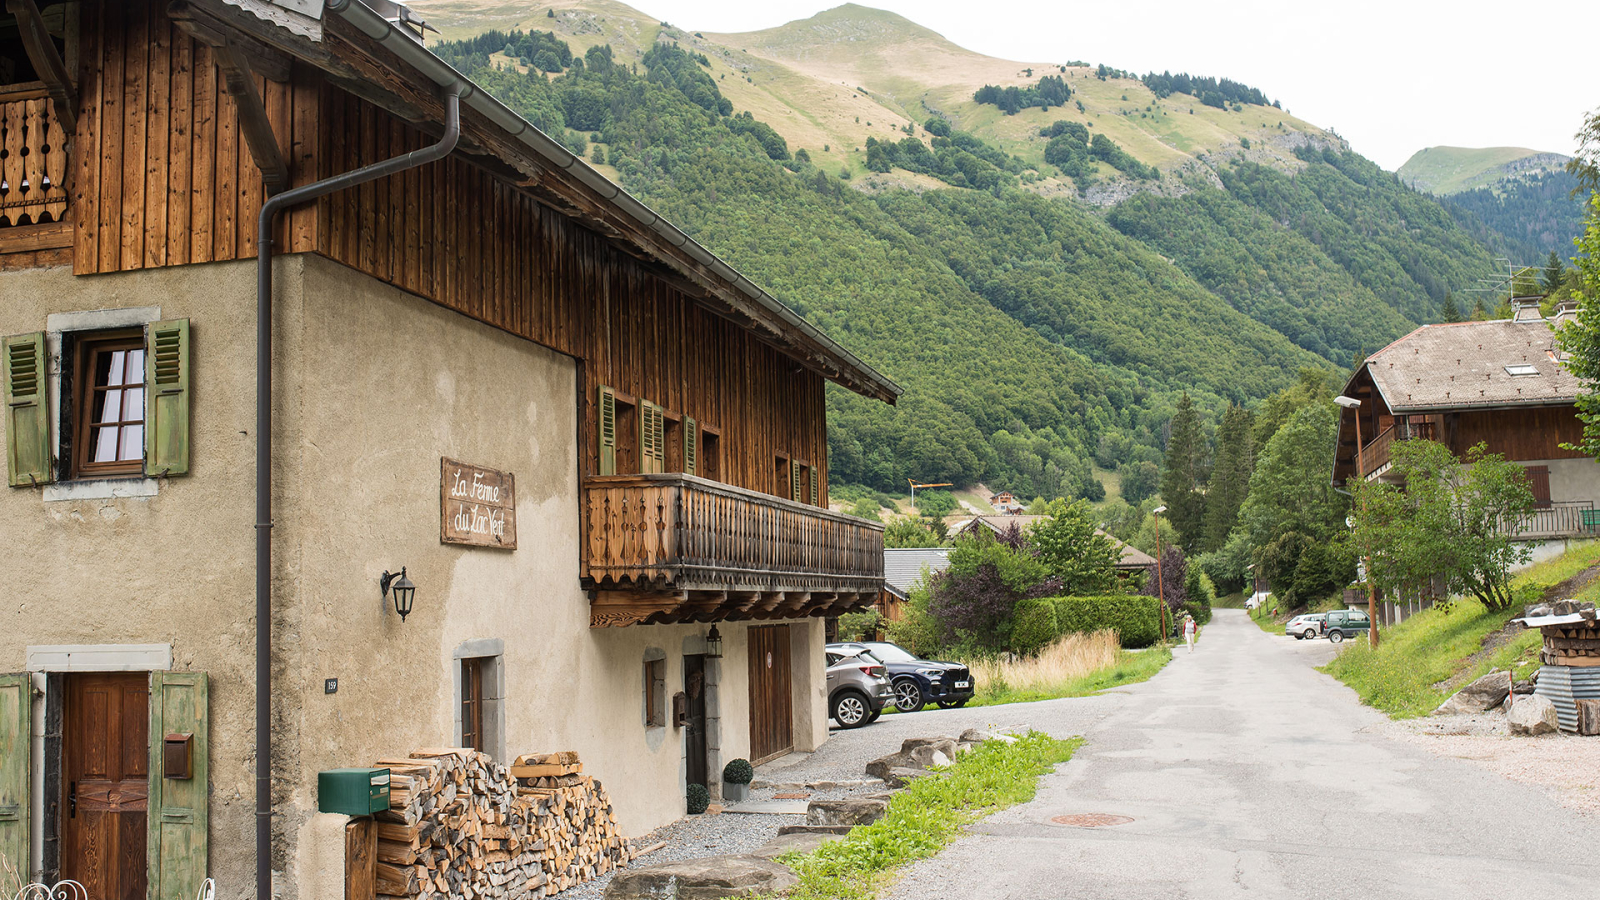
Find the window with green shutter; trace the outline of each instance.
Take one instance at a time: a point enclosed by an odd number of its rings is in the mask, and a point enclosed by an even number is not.
[[[815,506],[820,504],[819,470],[817,466],[813,465],[809,467],[810,504]]]
[[[30,783],[31,683],[27,673],[0,674],[0,855],[20,877],[19,883],[27,881],[31,866],[30,837]],[[6,870],[0,867],[0,885],[6,884]]]
[[[597,412],[598,430],[598,461],[597,474],[602,475],[613,475],[617,473],[617,459],[616,400],[614,390],[608,386],[602,385],[598,389],[598,408]]]
[[[791,488],[790,499],[796,502],[803,502],[801,475],[803,467],[798,460],[791,460],[790,467]]]
[[[209,787],[208,730],[209,717],[207,675],[200,672],[156,672],[150,674],[148,827],[147,832],[148,900],[193,900],[208,872],[208,801]],[[167,737],[190,737],[190,767],[186,777],[166,777],[164,750]]]
[[[30,486],[51,481],[51,460],[50,433],[46,400],[46,345],[43,331],[6,337],[0,345],[0,367],[3,373],[8,475],[8,484],[12,486]]]
[[[639,470],[644,474],[661,473],[665,471],[665,421],[663,409],[650,401],[642,399],[638,403],[640,436],[639,446],[640,450]]]
[[[150,476],[170,476],[188,474],[190,461],[190,331],[188,318],[151,323],[146,330],[145,365],[146,398],[145,423],[144,472]]]

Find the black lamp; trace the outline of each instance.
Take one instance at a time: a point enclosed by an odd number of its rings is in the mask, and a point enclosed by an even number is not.
[[[385,571],[380,579],[380,586],[384,595],[388,595],[392,586],[395,608],[403,623],[412,610],[415,591],[415,587],[406,574],[406,568],[402,566],[402,571],[397,575]]]
[[[716,626],[714,624],[705,639],[706,647],[706,651],[705,655],[707,658],[718,659],[722,658],[722,638]]]

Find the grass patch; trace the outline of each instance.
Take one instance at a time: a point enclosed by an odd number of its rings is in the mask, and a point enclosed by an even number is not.
[[[788,895],[795,900],[870,900],[891,878],[896,867],[932,856],[957,837],[962,827],[997,811],[1034,798],[1039,777],[1071,758],[1082,739],[1059,740],[1038,732],[1030,732],[1013,743],[989,740],[961,756],[954,764],[917,779],[893,798],[884,817],[875,823],[853,829],[846,838],[826,844],[813,853],[789,855],[779,860],[794,870],[800,882]]]
[[[1144,681],[1156,674],[1172,657],[1166,648],[1155,648],[1134,652],[1120,649],[1114,632],[1101,631],[1090,634],[1070,634],[1058,639],[1035,656],[1010,660],[999,659],[974,661],[968,665],[977,681],[977,694],[967,705],[983,706],[1085,696],[1107,688]]]
[[[1232,609],[1244,609],[1249,594],[1242,590],[1236,592],[1216,597],[1212,604],[1213,609],[1223,608]]]
[[[1541,640],[1538,631],[1524,631],[1479,659],[1469,659],[1482,649],[1484,640],[1522,612],[1520,606],[1509,610],[1489,611],[1473,599],[1459,599],[1448,612],[1438,608],[1427,609],[1399,624],[1380,630],[1380,646],[1375,652],[1363,641],[1353,642],[1323,669],[1356,690],[1362,701],[1400,719],[1427,715],[1450,694],[1433,686],[1464,672],[1469,680],[1495,669],[1511,670],[1516,678],[1524,678],[1538,667],[1537,656]],[[1513,579],[1513,590],[1530,603],[1552,587],[1600,563],[1600,542],[1584,542],[1555,557],[1524,570]]]
[[[1285,620],[1278,614],[1276,597],[1269,595],[1265,603],[1253,610],[1248,611],[1250,618],[1265,632],[1269,634],[1281,634]]]

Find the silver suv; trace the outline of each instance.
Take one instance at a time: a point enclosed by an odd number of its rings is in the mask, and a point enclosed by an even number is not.
[[[893,702],[893,690],[885,665],[869,652],[836,651],[831,649],[826,652],[827,676],[830,715],[842,728],[851,729],[876,721],[886,705]]]
[[[1327,613],[1311,613],[1295,616],[1285,623],[1285,634],[1294,637],[1298,640],[1309,640],[1316,639],[1320,634],[1322,625],[1327,617]]]

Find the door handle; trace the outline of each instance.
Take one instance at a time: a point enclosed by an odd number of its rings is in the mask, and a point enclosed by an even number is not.
[[[76,781],[69,781],[69,818],[75,818],[76,806]]]

